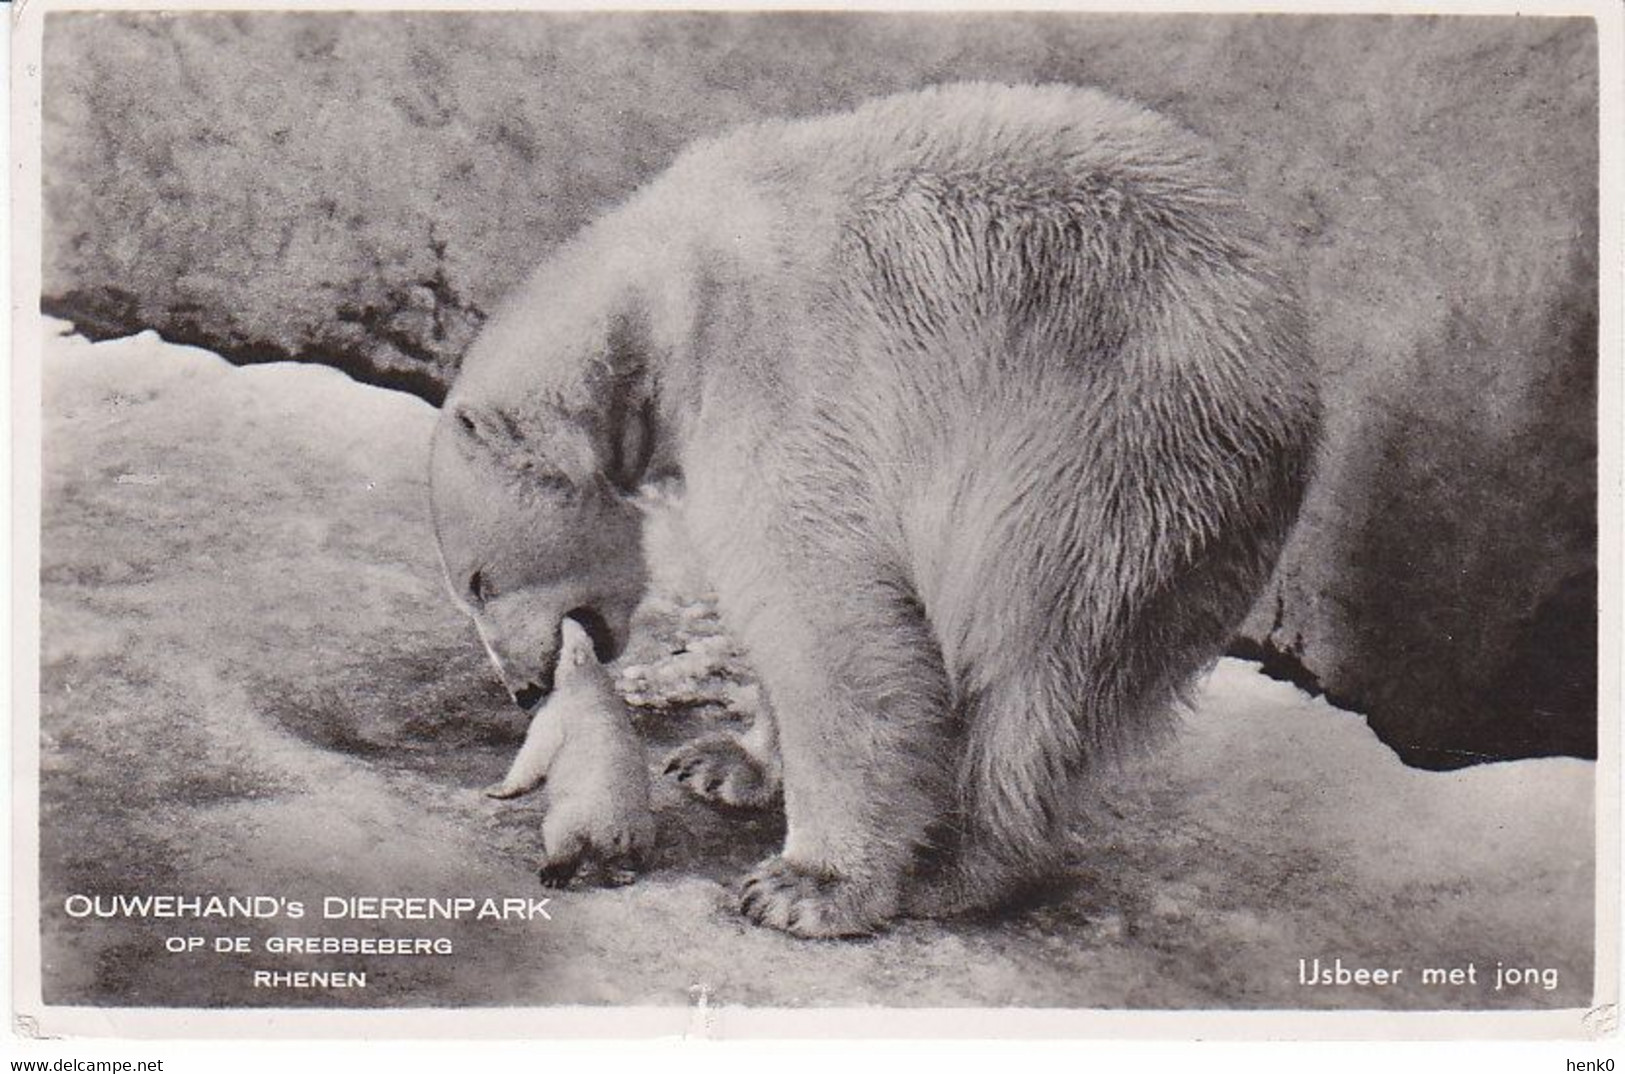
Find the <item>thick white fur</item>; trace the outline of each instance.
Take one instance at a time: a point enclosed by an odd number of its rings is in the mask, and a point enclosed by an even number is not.
[[[788,830],[784,851],[746,880],[743,907],[753,919],[808,936],[862,932],[899,913],[941,914],[992,903],[1053,870],[1074,792],[1093,767],[1156,735],[1180,690],[1215,657],[1261,587],[1297,511],[1312,457],[1319,411],[1298,305],[1247,214],[1196,137],[1136,106],[1081,88],[959,85],[875,101],[846,116],[751,126],[690,149],[667,173],[551,257],[493,321],[467,359],[436,442],[436,520],[452,586],[478,564],[502,564],[514,622],[546,648],[570,602],[618,604],[640,581],[628,488],[676,474],[686,483],[686,523],[711,571],[729,626],[749,647],[775,711]]]

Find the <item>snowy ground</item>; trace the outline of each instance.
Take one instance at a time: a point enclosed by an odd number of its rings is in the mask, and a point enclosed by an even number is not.
[[[903,924],[866,943],[802,943],[746,926],[731,910],[730,886],[782,836],[782,819],[712,811],[657,780],[660,849],[655,869],[631,888],[558,894],[549,921],[437,923],[323,920],[323,899],[353,895],[540,897],[530,863],[544,800],[491,801],[477,791],[500,776],[525,730],[439,583],[423,480],[432,409],[412,398],[357,385],[321,366],[232,367],[213,355],[142,337],[92,346],[55,325],[45,354],[41,674],[41,883],[45,997],[52,1004],[280,1006],[686,1004],[702,989],[714,1004],[1238,1008],[1501,1008],[1585,1006],[1591,993],[1593,764],[1557,758],[1434,773],[1406,769],[1352,716],[1231,660],[1214,671],[1176,743],[1115,777],[1064,888],[1050,902],[991,920]],[[651,601],[624,682],[651,756],[755,704],[749,675],[704,604],[672,591]],[[306,904],[306,918],[249,921],[73,918],[64,909],[71,894],[269,895]],[[288,956],[265,951],[268,938],[311,935],[447,937],[453,953],[428,956]],[[363,970],[366,987],[347,990],[254,987],[254,970]],[[1300,984],[1300,959],[1404,971],[1392,985]],[[251,937],[250,954],[168,953],[166,937]],[[1422,983],[1422,971],[1471,965],[1474,983]],[[1496,990],[1496,966],[1556,973]],[[674,566],[667,590],[692,585]]]

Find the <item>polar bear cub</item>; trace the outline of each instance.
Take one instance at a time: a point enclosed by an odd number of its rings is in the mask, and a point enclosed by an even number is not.
[[[547,781],[550,799],[543,825],[542,882],[551,886],[566,883],[588,865],[598,865],[606,882],[628,883],[653,846],[655,827],[650,807],[650,784],[644,749],[633,728],[627,707],[616,691],[607,670],[597,661],[591,637],[573,618],[563,620],[561,647],[553,693],[533,718],[523,744],[502,781],[485,789],[487,796],[503,799],[521,796]]]

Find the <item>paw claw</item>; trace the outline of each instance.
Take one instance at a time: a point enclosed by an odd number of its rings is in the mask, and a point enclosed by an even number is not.
[[[874,888],[853,881],[806,870],[778,856],[760,865],[741,885],[739,911],[754,923],[806,938],[825,938],[859,936],[870,933],[891,911],[875,904]]]
[[[676,749],[665,761],[663,771],[690,793],[702,800],[728,806],[760,808],[773,804],[779,794],[779,784],[733,735],[717,732],[703,737]]]

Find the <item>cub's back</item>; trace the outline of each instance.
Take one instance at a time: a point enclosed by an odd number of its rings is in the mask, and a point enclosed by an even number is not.
[[[605,812],[617,815],[622,808],[647,808],[648,772],[643,746],[633,727],[626,705],[615,689],[607,670],[594,663],[572,669],[557,685],[542,716],[561,720],[564,739],[548,779],[553,795],[597,799]]]

